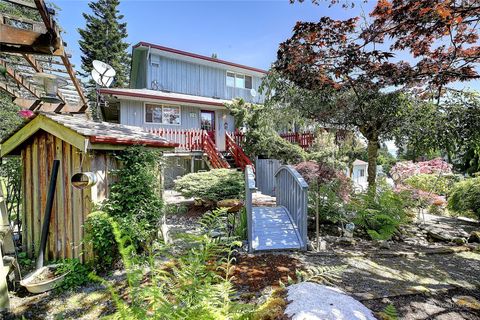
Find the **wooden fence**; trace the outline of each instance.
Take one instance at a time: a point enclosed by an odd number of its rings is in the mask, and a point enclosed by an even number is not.
[[[279,133],[279,136],[293,144],[297,144],[305,150],[311,147],[315,138],[314,133],[310,132],[303,133]],[[235,132],[231,134],[235,142],[240,146],[244,146],[245,142],[245,134],[239,131],[235,131]]]
[[[275,196],[275,174],[281,165],[281,161],[274,159],[259,159],[257,158],[255,162],[256,164],[256,172],[255,170],[257,181],[257,185],[262,194],[273,196]]]

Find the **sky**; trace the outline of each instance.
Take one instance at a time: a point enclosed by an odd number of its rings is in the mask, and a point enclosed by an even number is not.
[[[327,15],[340,19],[355,16],[363,7],[366,11],[373,6],[374,0],[367,3],[360,2],[354,10],[342,9],[340,5],[328,9],[328,4],[314,5],[308,0],[303,3],[290,4],[288,0],[255,1],[251,0],[237,1],[224,0],[210,1],[177,1],[151,0],[147,1],[129,0],[121,0],[120,11],[126,18],[128,34],[127,42],[132,45],[143,41],[209,56],[214,52],[221,59],[267,70],[275,59],[279,43],[283,42],[291,36],[293,27],[297,21],[318,21],[321,16]],[[88,1],[68,0],[52,0],[61,9],[57,14],[60,25],[66,32],[63,36],[76,68],[80,68],[80,51],[78,45],[79,35],[77,29],[86,26],[82,12],[90,12]]]

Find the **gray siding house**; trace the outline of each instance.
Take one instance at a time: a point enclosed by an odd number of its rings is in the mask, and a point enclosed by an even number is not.
[[[225,151],[225,133],[234,131],[234,120],[223,105],[235,98],[242,98],[248,102],[263,103],[263,98],[258,92],[263,77],[267,71],[215,58],[143,42],[133,46],[130,88],[105,88],[100,90],[101,94],[108,96],[110,101],[115,101],[116,111],[108,113],[107,120],[152,129],[176,131],[182,131],[194,129],[205,130],[213,141],[219,151]]]

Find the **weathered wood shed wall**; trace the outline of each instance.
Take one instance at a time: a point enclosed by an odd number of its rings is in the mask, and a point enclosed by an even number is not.
[[[60,160],[60,164],[47,244],[46,257],[50,260],[69,258],[77,258],[84,259],[89,253],[82,244],[85,234],[83,226],[87,216],[92,210],[92,206],[108,197],[109,187],[112,181],[109,172],[117,167],[117,163],[110,153],[103,151],[90,151],[86,153],[55,136],[44,131],[39,131],[27,141],[22,150],[23,171],[22,180],[24,191],[23,207],[25,208],[23,218],[23,244],[30,255],[36,255],[39,246],[42,226],[44,218],[47,192],[54,158]],[[78,189],[73,187],[71,183],[71,177],[78,172],[95,172],[99,182],[91,189]]]

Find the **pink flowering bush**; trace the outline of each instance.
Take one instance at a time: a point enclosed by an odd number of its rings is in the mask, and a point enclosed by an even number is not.
[[[410,177],[415,175],[422,174],[437,174],[441,172],[443,174],[452,174],[452,165],[444,161],[440,157],[432,160],[420,162],[415,163],[411,161],[407,161],[397,162],[390,171],[391,176],[397,181],[395,182],[401,182]]]
[[[25,119],[29,119],[30,118],[34,115],[34,112],[32,111],[27,109],[23,109],[23,110],[18,111],[18,115],[23,118]]]

